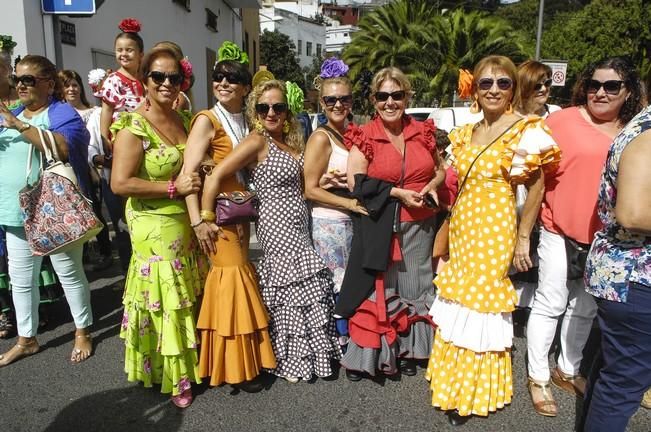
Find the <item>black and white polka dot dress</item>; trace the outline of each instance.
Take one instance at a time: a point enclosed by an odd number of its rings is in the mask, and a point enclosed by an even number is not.
[[[256,227],[257,237],[263,248],[263,257],[258,268],[263,299],[270,313],[270,332],[278,366],[270,371],[278,376],[308,379],[315,375],[323,377],[332,375],[331,360],[341,358],[341,353],[336,334],[332,313],[334,306],[333,281],[329,271],[314,249],[309,235],[308,212],[302,190],[303,157],[299,161],[279,148],[268,138],[269,153],[266,159],[252,171],[252,180],[260,200],[259,217]]]

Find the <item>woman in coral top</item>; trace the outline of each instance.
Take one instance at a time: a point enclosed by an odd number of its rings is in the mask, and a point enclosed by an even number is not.
[[[582,74],[574,89],[573,106],[551,114],[546,121],[563,154],[559,169],[545,179],[545,193],[540,216],[542,224],[539,247],[539,281],[527,328],[529,389],[536,412],[546,416],[556,416],[557,406],[549,386],[550,379],[556,386],[578,397],[583,397],[586,379],[579,374],[583,348],[589,335],[596,312],[596,305],[593,298],[585,290],[582,271],[568,273],[567,256],[573,250],[567,239],[582,245],[586,250],[601,226],[596,210],[600,179],[610,144],[622,128],[641,108],[642,88],[629,61],[616,57],[603,60],[589,66]],[[560,318],[564,315],[560,333],[560,354],[555,369],[549,370],[548,355]]]

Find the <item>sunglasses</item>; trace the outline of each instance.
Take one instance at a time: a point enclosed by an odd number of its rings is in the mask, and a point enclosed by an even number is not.
[[[537,83],[534,87],[534,91],[539,91],[541,90],[543,86],[549,89],[553,81],[550,79],[545,80],[545,81]]]
[[[334,107],[338,101],[345,106],[351,106],[353,99],[352,95],[348,95],[340,96],[323,96],[322,99],[323,103],[328,107]]]
[[[388,100],[390,96],[394,101],[400,101],[404,99],[407,93],[403,90],[399,90],[401,91],[390,92],[392,93],[379,91],[375,93],[374,97],[375,97],[376,101],[380,102],[384,102]]]
[[[233,84],[244,84],[245,82],[243,79],[236,74],[227,72],[225,73],[218,72],[213,74],[213,82],[220,83],[221,83],[225,78],[228,83]]]
[[[11,81],[16,85],[20,83],[27,87],[34,87],[38,81],[49,80],[51,78],[43,77],[38,77],[31,75],[25,75],[19,76],[15,75],[11,75]]]
[[[167,80],[169,80],[170,84],[174,86],[179,86],[183,83],[184,79],[183,75],[177,72],[173,73],[166,73],[159,71],[151,71],[147,76],[153,80],[156,85],[162,85]]]
[[[608,80],[604,82],[592,79],[586,80],[585,88],[588,93],[596,93],[603,87],[606,94],[615,95],[619,94],[624,81],[618,80]]]
[[[275,114],[281,114],[287,111],[288,107],[287,103],[277,103],[273,104],[257,103],[255,106],[256,113],[266,116],[271,108]]]
[[[483,78],[478,81],[478,88],[483,91],[490,90],[493,86],[496,81],[497,85],[498,89],[504,91],[508,90],[512,87],[513,83],[511,79],[507,78],[499,78],[495,80],[492,78]]]

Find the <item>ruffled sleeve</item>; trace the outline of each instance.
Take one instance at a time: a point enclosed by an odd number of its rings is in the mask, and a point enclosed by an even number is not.
[[[551,133],[541,117],[531,116],[517,126],[515,130],[509,133],[509,138],[501,163],[502,169],[507,172],[511,181],[517,184],[524,183],[534,171],[540,168],[547,172],[557,168],[561,158],[561,150],[551,137]]]
[[[426,147],[430,153],[435,154],[436,150],[437,152],[436,145],[436,140],[435,136],[436,128],[432,119],[428,119],[423,122],[422,123],[424,140]]]
[[[374,154],[372,144],[362,128],[350,122],[344,134],[344,145],[349,149],[355,146],[363,153],[367,161],[371,163]]]
[[[104,102],[118,110],[124,103],[124,96],[121,92],[120,85],[120,78],[114,73],[112,73],[103,81],[101,88],[93,94]]]
[[[451,148],[449,152],[451,156],[449,160],[452,166],[458,173],[457,161],[459,157],[459,153],[466,144],[469,143],[472,135],[473,124],[466,124],[466,125],[453,129],[448,135],[451,142]]]
[[[139,114],[134,112],[130,113],[126,112],[121,112],[117,118],[110,127],[110,131],[114,140],[118,132],[123,129],[126,129],[134,135],[141,138],[143,143],[143,149],[147,150],[152,144],[161,145],[161,140],[152,129],[150,124]]]

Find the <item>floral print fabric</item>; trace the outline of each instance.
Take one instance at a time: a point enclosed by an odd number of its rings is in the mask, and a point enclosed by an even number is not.
[[[585,274],[586,290],[593,296],[619,302],[627,302],[629,283],[634,282],[651,287],[651,237],[630,232],[617,223],[615,212],[617,197],[617,182],[620,158],[627,145],[636,137],[651,128],[651,105],[638,114],[620,133],[615,139],[609,151],[601,180],[598,205],[598,214],[604,227],[596,233],[587,261]]]

